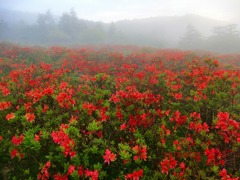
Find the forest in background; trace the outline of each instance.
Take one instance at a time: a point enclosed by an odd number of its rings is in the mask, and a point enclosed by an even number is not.
[[[16,43],[24,45],[39,45],[46,46],[59,45],[63,46],[78,45],[103,45],[110,44],[147,46],[159,48],[175,48],[187,50],[204,50],[225,53],[238,53],[240,50],[240,30],[237,23],[236,24],[214,20],[195,15],[176,16],[168,17],[155,17],[142,19],[124,20],[110,23],[96,22],[80,19],[73,8],[69,11],[64,13],[59,17],[52,14],[51,10],[47,10],[45,13],[39,14],[29,14],[4,10],[0,10],[0,42],[7,42]]]

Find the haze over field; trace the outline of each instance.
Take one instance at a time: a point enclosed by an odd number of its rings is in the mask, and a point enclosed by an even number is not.
[[[76,44],[80,45],[89,44],[126,44],[164,48],[199,49],[222,52],[239,52],[240,48],[240,39],[239,35],[240,13],[239,14],[240,1],[238,0],[173,0],[166,1],[162,0],[123,0],[119,1],[105,0],[60,0],[56,1],[42,0],[0,0],[0,42],[4,41],[25,44],[56,45],[65,45]]]

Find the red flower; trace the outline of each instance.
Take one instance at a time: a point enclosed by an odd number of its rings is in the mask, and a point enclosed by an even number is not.
[[[28,113],[25,115],[25,119],[26,118],[28,122],[33,122],[35,119],[35,115],[32,113]]]
[[[227,175],[227,170],[225,168],[221,170],[219,174],[221,177],[226,177]]]
[[[168,174],[169,164],[169,160],[168,159],[164,159],[160,164],[162,169],[162,173],[164,173]]]
[[[62,124],[60,129],[62,130],[54,132],[53,133],[52,131],[51,136],[54,142],[58,144],[62,147],[64,152],[62,153],[66,156],[70,155],[70,158],[74,157],[76,154],[76,152],[72,151],[72,149],[75,145],[75,144],[74,140],[70,139],[68,135],[69,134],[67,134],[63,131],[66,127],[67,130],[68,127],[63,124]]]
[[[68,169],[68,173],[69,175],[73,173],[75,170],[75,166],[74,165],[70,165]]]
[[[180,169],[185,170],[185,168],[186,168],[184,163],[182,161],[180,164]]]
[[[88,114],[91,115],[93,111],[95,111],[97,108],[94,104],[86,102],[85,101],[82,108],[88,111]]]
[[[105,154],[103,157],[104,158],[104,162],[108,163],[109,165],[110,163],[110,161],[115,161],[116,159],[116,155],[112,153],[109,149],[106,149]]]
[[[99,172],[97,170],[93,171],[91,171],[87,169],[86,171],[85,169],[85,174],[87,177],[91,177],[92,179],[90,180],[98,180]]]
[[[221,159],[221,151],[220,153],[219,149],[215,148],[216,149],[212,148],[210,149],[207,148],[204,153],[207,157],[207,165],[212,164],[220,164],[218,163],[222,161],[218,161]]]
[[[41,140],[40,139],[40,136],[36,134],[35,135],[34,140],[37,141]]]
[[[182,93],[174,93],[173,96],[176,100],[181,100],[182,98]]]
[[[171,119],[170,117],[170,121],[174,121],[178,124],[181,125],[185,123],[187,119],[187,116],[181,116],[181,113],[177,110],[174,114],[174,115]]]
[[[4,110],[8,109],[11,105],[11,104],[10,100],[9,102],[0,102],[0,110]]]
[[[20,145],[23,141],[24,139],[24,137],[22,133],[19,137],[13,136],[11,142],[12,140],[12,143],[16,146]]]
[[[21,153],[18,153],[20,152],[16,149],[13,149],[11,152],[11,158],[15,158],[13,157],[18,156],[19,158],[23,158],[25,156]]]
[[[2,92],[3,96],[6,96],[10,94],[10,90],[5,87],[3,89],[2,87]]]
[[[62,175],[58,173],[59,174],[55,174],[54,176],[54,180],[68,180],[68,175]]]
[[[8,121],[15,118],[15,117],[14,113],[10,113],[6,115],[6,118]]]
[[[43,180],[48,180],[50,176],[48,171],[49,167],[50,169],[51,163],[49,160],[43,167],[41,171],[38,175],[38,179]]]
[[[49,108],[47,104],[44,104],[44,106],[42,110],[43,113],[45,113]]]
[[[160,161],[160,165],[162,169],[162,173],[164,173],[168,174],[169,169],[174,169],[177,165],[177,161],[173,158],[175,157],[170,156],[170,158],[166,157],[161,163]]]
[[[19,152],[15,149],[14,148],[11,152],[11,158],[15,158],[13,157],[17,156],[17,155]]]
[[[147,149],[148,148],[144,147],[140,149],[139,155],[140,159],[144,160],[145,162],[147,158]]]
[[[79,176],[83,176],[84,175],[84,171],[82,166],[79,166],[78,169],[78,174]]]
[[[127,125],[125,123],[120,126],[120,130],[123,130],[127,128]]]
[[[68,83],[66,82],[61,82],[60,87],[61,90],[67,89],[66,88],[68,85]]]
[[[171,155],[170,157],[170,164],[169,162],[170,166],[171,170],[172,169],[176,167],[177,166],[177,162]]]
[[[135,171],[132,173],[125,175],[125,178],[128,179],[139,180],[141,176],[142,178],[143,174],[143,169],[139,169],[141,170]]]
[[[2,135],[1,137],[0,135],[0,142],[3,138]]]

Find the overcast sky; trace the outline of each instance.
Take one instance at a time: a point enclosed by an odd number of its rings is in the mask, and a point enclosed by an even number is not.
[[[170,16],[190,14],[195,14],[226,21],[235,21],[240,19],[240,0],[0,0],[0,7],[14,10],[32,12],[43,13],[50,9],[53,14],[60,15],[64,12],[68,12],[72,8],[76,11],[79,18],[97,21],[109,22],[121,20],[126,19],[133,19],[149,17],[162,16]]]

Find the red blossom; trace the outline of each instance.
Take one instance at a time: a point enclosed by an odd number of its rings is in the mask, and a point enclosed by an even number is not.
[[[68,180],[68,175],[62,175],[58,173],[59,174],[55,174],[54,176],[54,180]]]
[[[74,140],[70,139],[68,135],[64,131],[65,127],[67,127],[65,128],[69,128],[64,125],[63,123],[62,126],[64,126],[64,127],[60,128],[60,131],[53,132],[52,131],[51,136],[54,142],[60,145],[63,149],[63,154],[66,156],[70,156],[70,158],[74,157],[76,154],[75,150],[74,152],[73,150],[73,146],[74,148],[75,144]]]
[[[84,175],[84,171],[83,166],[79,166],[78,169],[78,174],[79,176],[83,176]]]
[[[75,166],[74,165],[70,165],[68,169],[68,174],[71,175],[75,170]]]
[[[128,127],[127,126],[125,123],[120,126],[120,130],[124,130]]]
[[[15,114],[14,113],[10,113],[6,115],[6,118],[8,121],[15,118]]]
[[[10,90],[8,88],[4,87],[1,89],[2,91],[3,96],[6,96],[10,94]]]
[[[12,143],[16,146],[18,146],[23,142],[24,138],[23,134],[22,133],[19,137],[13,136],[11,142],[12,140]]]
[[[17,155],[19,152],[15,149],[14,148],[11,152],[11,158],[15,158],[13,157],[17,156]]]
[[[86,102],[84,102],[83,107],[83,109],[86,109],[89,115],[91,115],[93,111],[97,110],[97,108],[94,104]]]
[[[227,170],[225,168],[221,170],[219,174],[221,177],[226,177],[227,175]]]
[[[103,157],[104,158],[104,162],[110,164],[111,161],[115,161],[116,159],[116,154],[112,153],[109,149],[106,149],[105,154]]]
[[[11,158],[15,158],[13,157],[18,156],[19,158],[23,158],[25,156],[16,149],[13,149],[11,152]]]
[[[175,121],[177,124],[181,125],[185,123],[188,117],[186,116],[182,116],[180,112],[178,110],[173,114],[175,115],[171,118],[170,119],[171,121]]]
[[[26,120],[29,122],[33,122],[35,120],[35,116],[34,113],[27,113],[25,116]]]
[[[132,173],[125,175],[125,179],[135,180],[139,180],[141,176],[142,178],[143,174],[143,169],[141,169],[136,171],[135,171]]]
[[[61,90],[64,90],[68,85],[68,83],[66,82],[61,82],[60,87]]]
[[[44,106],[42,110],[43,113],[45,113],[49,108],[47,104],[44,104]]]
[[[41,140],[40,139],[40,136],[36,134],[34,136],[34,140],[37,141]]]
[[[182,98],[182,93],[174,93],[173,96],[176,100],[181,100]]]
[[[181,161],[180,165],[179,165],[181,170],[185,170],[185,168],[186,168],[184,163],[182,162]]]
[[[43,180],[48,180],[50,177],[50,173],[49,175],[48,169],[50,168],[51,164],[51,163],[49,160],[43,167],[39,174],[38,175],[38,179]]]
[[[207,157],[207,165],[212,165],[210,164],[216,165],[220,163],[222,164],[224,162],[220,161],[222,157],[220,150],[216,148],[207,149],[209,148],[207,148],[204,153]]]
[[[175,158],[170,155],[170,157],[165,157],[165,158],[164,160],[160,162],[161,170],[162,168],[162,173],[164,173],[168,174],[169,170],[170,169],[174,169],[177,165],[177,161],[174,159]]]
[[[9,108],[10,106],[11,108],[11,102],[10,101],[8,102],[0,102],[0,110],[5,110]]]
[[[91,180],[98,180],[99,172],[97,170],[91,171],[87,169],[85,170],[85,174],[87,177],[91,177]]]

